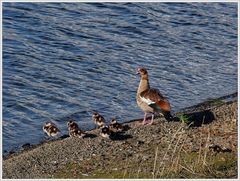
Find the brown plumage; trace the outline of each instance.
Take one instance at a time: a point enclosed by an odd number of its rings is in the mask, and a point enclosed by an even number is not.
[[[112,136],[112,132],[109,127],[110,126],[101,126],[100,129],[100,136],[104,137],[105,138],[110,138],[111,134]]]
[[[141,79],[138,87],[136,100],[138,105],[144,112],[144,117],[143,124],[147,123],[146,122],[146,119],[147,113],[152,113],[152,118],[150,124],[153,124],[154,117],[154,113],[158,112],[162,112],[163,113],[165,118],[169,121],[173,118],[170,112],[171,111],[171,107],[170,104],[166,98],[161,94],[159,90],[154,88],[150,88],[150,87],[147,69],[143,68],[139,68],[138,67],[137,72],[141,77]]]
[[[171,108],[169,103],[167,99],[163,97],[163,96],[158,89],[150,88],[140,93],[140,97],[144,97],[146,99],[152,100],[151,101],[156,103],[163,111],[171,111]]]
[[[94,122],[98,127],[98,128],[104,125],[105,124],[105,120],[104,117],[97,112],[94,112],[92,116],[92,118]]]
[[[79,129],[78,125],[75,121],[71,120],[70,121],[69,120],[67,124],[68,126],[69,136],[72,137],[76,137],[83,138],[81,137],[85,136],[85,132]]]
[[[81,138],[87,134],[83,131],[81,130],[73,130],[69,132],[69,136],[72,137],[76,137]]]
[[[54,137],[58,135],[60,132],[60,131],[55,124],[50,122],[46,122],[43,126],[42,128],[45,133],[50,137]]]
[[[69,120],[67,124],[68,126],[68,130],[70,131],[71,130],[75,130],[79,129],[78,124],[73,120]]]
[[[115,120],[117,119],[112,119],[112,120],[109,126],[110,130],[112,130],[114,132],[119,132],[123,131],[123,127],[122,124],[119,123]]]

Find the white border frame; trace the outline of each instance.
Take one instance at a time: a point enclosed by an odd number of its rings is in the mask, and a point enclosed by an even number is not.
[[[2,44],[3,46],[2,39],[2,31],[3,5],[2,3],[7,2],[54,2],[58,3],[65,2],[63,3],[84,2],[82,3],[91,2],[114,2],[118,3],[125,2],[186,2],[184,3],[191,2],[225,2],[227,3],[234,2],[238,3],[238,55],[238,82],[239,82],[240,65],[239,62],[239,55],[240,47],[239,49],[240,44],[239,39],[240,31],[239,27],[240,23],[239,14],[240,6],[240,2],[237,0],[189,0],[191,1],[185,0],[148,0],[150,1],[142,0],[120,0],[116,1],[112,0],[74,0],[76,1],[68,0],[38,0],[1,0],[0,3],[0,26],[1,30],[0,37],[1,40],[0,47],[1,52],[0,53],[1,58],[0,59],[0,92],[0,122],[1,126],[0,130],[1,136],[0,150],[1,154],[0,163],[0,179],[5,180],[27,180],[25,179],[2,179],[2,150],[3,152],[2,145],[2,94],[2,75],[3,70],[2,63]],[[238,179],[166,179],[169,180],[183,180],[181,181],[190,180],[211,180],[216,181],[214,180],[238,181],[240,178],[240,162],[239,160],[240,152],[239,148],[240,142],[239,134],[240,130],[240,126],[238,122]],[[83,180],[97,180],[101,181],[110,180],[117,180],[115,179],[80,179]],[[29,180],[40,180],[44,181],[49,180],[61,180],[59,179],[26,179]],[[240,117],[239,113],[240,105],[239,107],[240,98],[238,94],[238,121]],[[164,179],[130,179],[133,180],[166,180]],[[78,179],[63,179],[66,180],[80,180]],[[240,87],[238,83],[238,92]],[[120,179],[123,180],[129,180],[127,179]]]

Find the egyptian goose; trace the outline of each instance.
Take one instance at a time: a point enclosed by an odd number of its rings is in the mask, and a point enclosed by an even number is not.
[[[99,128],[103,126],[104,126],[105,122],[105,121],[104,117],[97,112],[94,112],[92,116],[92,118],[94,122],[98,127]]]
[[[110,130],[114,132],[119,132],[123,131],[123,127],[122,124],[119,123],[115,120],[117,119],[112,119],[112,120],[109,126]]]
[[[81,138],[87,134],[83,131],[79,129],[78,125],[75,121],[71,120],[70,121],[69,120],[67,124],[68,126],[69,136],[72,137],[76,137]]]
[[[100,127],[100,136],[101,136],[105,138],[110,138],[110,137],[112,134],[112,132],[109,128],[109,126],[104,125]]]
[[[60,131],[54,123],[50,122],[46,122],[43,126],[42,128],[45,133],[50,137],[54,137],[58,135],[60,132]]]
[[[147,112],[152,114],[152,118],[150,124],[153,124],[154,120],[154,115],[157,111],[159,114],[159,112],[163,114],[166,120],[171,121],[173,118],[170,112],[171,110],[170,104],[166,98],[161,94],[159,90],[154,88],[150,88],[150,87],[147,69],[143,68],[138,68],[137,71],[137,75],[138,73],[141,77],[141,78],[137,92],[137,94],[136,98],[138,106],[144,111],[144,118],[142,124],[145,125],[146,123]]]

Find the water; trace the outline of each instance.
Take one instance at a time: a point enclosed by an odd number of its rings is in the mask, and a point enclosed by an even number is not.
[[[120,122],[143,117],[143,113],[137,106],[135,100],[136,90],[140,79],[135,73],[137,67],[146,67],[149,71],[151,87],[159,88],[172,104],[173,111],[196,104],[209,98],[214,98],[237,91],[237,3],[3,3],[3,125],[3,150],[8,151],[25,143],[35,144],[45,139],[42,129],[43,123],[50,120],[56,123],[62,130],[63,134],[67,133],[66,120],[71,117],[77,120],[81,128],[85,130],[95,128],[91,119],[91,111],[96,110],[103,114],[108,121],[117,116]]]

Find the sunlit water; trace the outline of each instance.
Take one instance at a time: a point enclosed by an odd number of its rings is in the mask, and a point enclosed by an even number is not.
[[[151,86],[158,88],[170,101],[174,112],[182,108],[194,105],[209,98],[217,97],[237,91],[237,3],[117,3],[3,3],[3,125],[3,149],[7,151],[26,143],[36,144],[45,139],[42,129],[43,123],[51,120],[59,126],[63,134],[67,133],[66,120],[70,117],[75,118],[83,130],[95,128],[91,118],[91,111],[96,110],[105,116],[108,122],[113,117],[117,117],[120,122],[142,117],[143,113],[137,106],[135,101],[136,91],[140,78],[135,74],[137,66],[146,67],[149,72]]]

